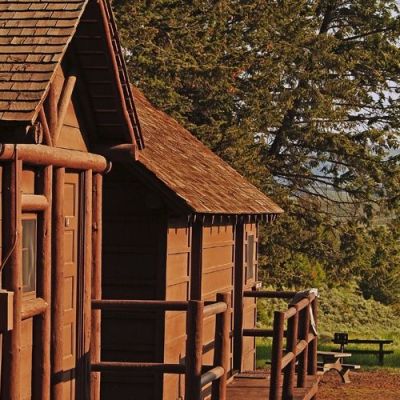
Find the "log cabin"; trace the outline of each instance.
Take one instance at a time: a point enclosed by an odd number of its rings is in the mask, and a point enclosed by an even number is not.
[[[235,370],[253,370],[255,366],[255,339],[250,337],[243,338],[239,333],[243,326],[254,327],[256,322],[255,298],[243,298],[243,291],[254,289],[257,282],[258,223],[262,220],[270,222],[282,212],[281,208],[236,172],[169,116],[153,107],[140,91],[134,88],[133,93],[145,145],[136,162],[113,164],[113,169],[104,177],[103,262],[102,279],[103,299],[137,299],[179,301],[196,300],[215,301],[218,293],[229,293],[233,314],[230,329],[232,336],[230,340],[229,373]],[[175,363],[185,363],[186,312],[143,312],[129,315],[125,312],[103,312],[102,329],[102,359],[110,361],[137,361]],[[130,393],[136,393],[140,398],[173,400],[184,397],[184,379],[182,375],[151,375],[135,377],[108,372],[102,375],[102,392],[106,399],[114,393],[121,398],[128,398]],[[204,320],[203,335],[204,346],[203,363],[212,364],[214,344],[215,318],[211,316]]]
[[[257,261],[258,225],[260,221],[272,222],[283,210],[204,146],[174,120],[152,106],[138,90],[130,86],[110,5],[106,0],[17,0],[0,3],[0,334],[0,400],[50,399],[57,400],[130,398],[199,400],[202,395],[225,400],[227,379],[241,371],[255,368],[255,334],[250,331],[256,320],[256,305]],[[280,388],[283,322],[277,335],[275,387]],[[285,374],[295,370],[296,355],[288,364]],[[279,315],[282,321],[297,315],[297,311]],[[308,368],[308,375],[315,377],[314,368]]]

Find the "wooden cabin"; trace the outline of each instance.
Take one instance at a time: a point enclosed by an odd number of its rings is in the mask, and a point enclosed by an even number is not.
[[[117,145],[117,154],[126,153],[133,157],[142,146],[141,137],[122,55],[109,4],[104,1],[51,1],[34,0],[30,1],[9,1],[0,3],[0,167],[1,217],[0,316],[1,400],[8,400],[84,398],[87,389],[91,342],[91,288],[101,265],[101,229],[102,175],[110,169],[110,162],[99,154]]]
[[[152,106],[138,89],[134,89],[135,104],[140,122],[145,145],[135,163],[114,163],[112,171],[104,177],[103,264],[103,299],[139,299],[177,301],[194,300],[215,301],[217,293],[229,293],[233,307],[229,370],[253,370],[255,366],[255,339],[238,335],[243,326],[254,327],[256,320],[255,298],[243,299],[242,292],[255,288],[257,281],[257,263],[258,223],[262,220],[271,221],[283,210],[208,149],[172,118]],[[118,311],[103,312],[102,327],[102,359],[106,361],[185,363],[186,312],[140,312],[131,314]],[[102,398],[109,398],[113,394],[121,398],[129,398],[133,393],[140,398],[174,400],[184,397],[184,375],[124,375],[109,372],[102,375]],[[212,364],[215,317],[209,317],[204,322],[204,363]]]
[[[260,221],[270,222],[283,210],[204,146],[174,120],[152,106],[137,89],[130,86],[110,6],[107,0],[15,0],[0,3],[0,377],[0,400],[157,399],[199,400],[211,392],[213,400],[226,400],[227,378],[255,368],[255,347],[256,297],[276,294],[256,292],[258,227]],[[309,380],[315,393],[316,371],[316,336],[310,331],[309,310],[316,297],[309,296],[284,313],[276,313],[270,399],[286,398],[293,390],[295,364],[299,356],[299,384],[302,389]],[[286,355],[282,358],[285,328],[287,339]],[[262,335],[271,334],[272,330],[263,330]],[[282,367],[285,376],[281,390]]]

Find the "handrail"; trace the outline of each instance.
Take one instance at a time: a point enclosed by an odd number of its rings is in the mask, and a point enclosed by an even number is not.
[[[298,292],[292,291],[264,291],[253,290],[249,291],[244,291],[243,294],[244,297],[263,298],[286,299],[290,299],[294,297],[297,293]]]
[[[226,311],[227,309],[227,304],[223,302],[216,302],[212,304],[210,304],[205,306],[203,312],[203,317],[205,318],[213,315],[217,315],[222,313]]]
[[[317,372],[317,336],[313,333],[310,321],[310,307],[315,319],[317,308],[317,297],[315,293],[310,293],[305,297],[301,298],[295,303],[290,303],[288,311],[276,311],[274,314],[274,322],[271,371],[271,379],[269,399],[274,400],[293,398],[295,386],[301,388],[305,387],[307,374],[315,376]],[[286,348],[284,348],[283,339],[285,335],[284,325],[287,321],[286,342]],[[297,361],[297,381],[295,384],[295,367]]]
[[[129,310],[131,311],[144,310],[171,311],[187,311],[188,307],[188,301],[172,301],[150,300],[125,300],[105,299],[100,300],[92,300],[92,310]]]

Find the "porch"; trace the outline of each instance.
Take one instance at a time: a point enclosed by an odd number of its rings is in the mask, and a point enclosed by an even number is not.
[[[233,370],[232,376],[228,377],[229,366],[231,305],[229,293],[219,293],[215,302],[193,301],[112,300],[92,300],[92,307],[96,315],[101,310],[136,310],[187,311],[187,327],[186,358],[179,364],[140,362],[101,362],[99,353],[92,354],[92,400],[100,399],[99,373],[104,372],[129,372],[149,371],[164,374],[179,374],[185,376],[185,400],[199,400],[210,395],[212,400],[243,400],[244,395],[247,400],[314,399],[318,390],[316,317],[317,313],[317,298],[315,292],[291,292],[247,291],[242,294],[247,297],[264,298],[276,298],[291,299],[287,311],[274,311],[273,329],[241,329],[241,336],[272,337],[272,357],[270,370],[243,371]],[[203,365],[203,350],[208,344],[203,343],[203,320],[211,316],[215,316],[214,357],[212,365]]]

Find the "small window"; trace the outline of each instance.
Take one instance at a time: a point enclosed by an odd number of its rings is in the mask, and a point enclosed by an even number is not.
[[[247,262],[247,275],[246,280],[250,280],[255,278],[255,263],[254,256],[255,254],[254,249],[255,251],[255,246],[254,235],[249,235],[247,241],[247,252],[246,256]]]
[[[22,274],[23,286],[23,293],[31,293],[36,291],[36,271],[37,249],[37,221],[35,216],[31,216],[29,217],[25,217],[22,221],[22,266],[23,270]]]

